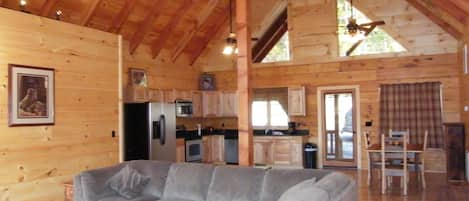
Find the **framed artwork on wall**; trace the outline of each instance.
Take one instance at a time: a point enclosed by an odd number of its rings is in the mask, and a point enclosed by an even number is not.
[[[202,90],[216,90],[215,77],[213,74],[204,73],[200,75],[199,82],[199,89]]]
[[[143,87],[147,87],[148,85],[147,73],[145,69],[130,68],[129,77],[129,81],[130,85],[135,86]]]
[[[55,108],[54,69],[19,65],[9,64],[9,74],[8,78],[9,84],[9,126],[36,125],[53,125],[55,122],[55,114],[54,112]]]

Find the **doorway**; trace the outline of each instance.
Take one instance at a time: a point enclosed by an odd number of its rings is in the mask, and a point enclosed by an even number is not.
[[[323,165],[328,166],[357,167],[357,140],[357,117],[356,96],[355,89],[340,89],[336,90],[325,90],[321,92],[321,103],[322,116],[320,117],[322,120],[322,139],[323,155]]]

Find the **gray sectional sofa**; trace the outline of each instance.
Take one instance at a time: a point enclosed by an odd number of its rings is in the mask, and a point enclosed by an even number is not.
[[[131,161],[110,167],[82,172],[74,178],[74,201],[197,201],[326,201],[357,201],[357,191],[355,181],[344,174],[325,170],[281,169],[274,169],[266,170],[262,169],[231,166],[214,166],[205,164],[185,163],[174,163],[155,161]],[[109,186],[109,179],[121,171],[124,167],[133,169],[148,179],[146,184],[136,197],[128,199],[121,196]]]

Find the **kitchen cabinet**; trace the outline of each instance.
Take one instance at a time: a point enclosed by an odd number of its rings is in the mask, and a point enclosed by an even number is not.
[[[170,90],[165,90],[164,93],[165,102],[169,103],[173,103],[177,100],[182,100],[191,101],[192,99],[192,91],[188,90],[180,90],[172,89]]]
[[[191,96],[192,94],[192,117],[202,117],[203,115],[203,111],[202,96],[202,92],[198,91],[192,91]]]
[[[225,160],[224,159],[225,155],[224,150],[224,136],[222,135],[213,135],[212,137],[211,135],[210,145],[211,143],[210,149],[211,147],[210,153],[211,151],[211,162],[216,163],[224,163]]]
[[[236,91],[224,91],[219,94],[220,102],[219,115],[222,117],[237,117],[238,115],[238,96]]]
[[[125,90],[125,102],[136,102],[134,103],[143,102],[147,102],[149,99],[148,93],[148,89],[146,87],[132,86],[127,86]]]
[[[302,167],[303,161],[302,150],[302,146],[306,141],[307,136],[255,136],[253,140],[254,146],[254,163],[259,164],[276,166],[293,167]]]
[[[203,157],[202,161],[205,163],[210,163],[212,161],[211,152],[211,136],[204,136],[202,137],[203,153]]]
[[[306,116],[306,99],[305,88],[306,87],[303,86],[299,87],[289,87],[288,90],[288,112],[289,116]]]
[[[261,138],[255,137],[253,141],[254,160],[254,164],[261,165],[273,164],[273,152],[272,147],[273,149],[273,143],[271,139]]]
[[[176,142],[176,162],[185,162],[185,139],[183,138],[179,139],[177,139]]]
[[[164,99],[164,92],[163,90],[155,89],[149,89],[149,101],[152,102],[162,102],[166,101]]]
[[[219,92],[215,91],[205,91],[202,96],[203,110],[203,117],[215,117],[219,116],[220,101],[219,98]]]

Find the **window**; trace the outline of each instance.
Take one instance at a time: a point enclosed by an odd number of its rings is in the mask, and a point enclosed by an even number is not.
[[[409,129],[410,133],[410,142],[413,144],[423,144],[425,130],[428,131],[428,142],[427,146],[431,148],[443,148],[443,141],[444,141],[442,121],[441,83],[437,82],[428,82],[426,83],[398,84],[385,84],[380,86],[380,133],[388,133],[390,129],[400,131]]]
[[[288,105],[288,88],[274,88],[272,89],[258,89],[254,90],[254,96],[252,106],[252,125],[256,128],[277,128],[279,129],[288,127],[288,121],[289,121],[287,109]]]
[[[291,60],[290,59],[289,36],[287,30],[277,43],[270,51],[262,61],[262,63],[285,61]]]
[[[288,17],[286,8],[280,14],[272,23],[262,35],[255,43],[252,53],[253,61],[256,63],[263,62],[261,63],[273,62],[286,61],[290,60],[290,48],[288,30],[287,17]]]
[[[381,53],[402,52],[407,50],[383,30],[378,27],[371,32],[357,48],[353,51],[352,55],[358,55],[377,54]],[[348,18],[351,16],[350,9],[351,5],[348,0],[337,0],[337,14],[339,27],[338,28],[338,35],[340,56],[346,56],[346,52],[357,42],[349,39],[351,38],[346,33],[346,26],[348,22]],[[353,14],[356,19],[358,24],[366,23],[372,21],[357,9],[353,6]]]

